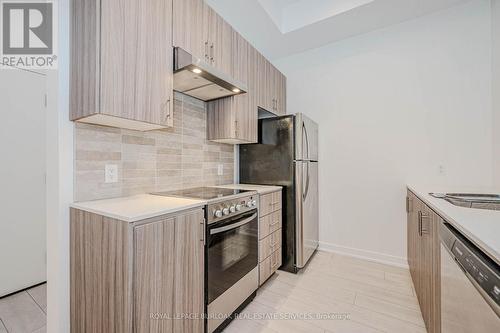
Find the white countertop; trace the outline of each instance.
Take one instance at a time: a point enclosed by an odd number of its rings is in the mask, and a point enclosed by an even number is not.
[[[451,224],[473,243],[480,248],[494,260],[500,264],[500,211],[460,207],[452,204],[442,199],[435,198],[429,195],[429,192],[438,193],[457,193],[456,191],[445,190],[427,187],[423,187],[408,185],[410,190],[444,219]],[[474,193],[485,193],[494,194],[500,192],[490,189],[483,189],[479,191],[471,191]],[[472,192],[463,190],[457,192],[470,193]]]
[[[221,185],[215,186],[213,187],[224,188],[237,189],[248,190],[257,191],[259,195],[261,195],[273,192],[280,191],[283,187],[279,186],[259,185],[249,184],[229,184],[225,185]]]
[[[104,216],[131,223],[138,221],[163,215],[203,206],[207,203],[206,201],[173,197],[167,197],[148,194],[141,194],[141,195],[119,198],[90,201],[73,203],[70,207]]]

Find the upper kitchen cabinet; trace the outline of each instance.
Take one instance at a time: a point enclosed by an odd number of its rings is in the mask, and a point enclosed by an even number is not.
[[[207,62],[209,62],[209,55],[208,30],[207,26],[209,19],[208,10],[209,8],[203,0],[173,0],[173,46],[180,47],[194,56]]]
[[[72,64],[70,118],[76,121],[137,130],[152,130],[173,126],[173,61],[172,38],[172,0],[148,0],[144,1],[126,0],[80,0],[73,2],[72,17],[71,60]]]
[[[286,97],[287,99],[286,89],[287,83],[286,76],[281,73],[282,72],[277,71],[277,78],[278,76],[277,85],[277,91],[276,104],[276,108],[278,115],[285,115],[286,113]]]
[[[181,48],[218,70],[227,75],[232,76],[232,54],[232,36],[233,30],[230,25],[202,0],[173,0],[174,19],[173,22],[173,46]]]
[[[278,116],[286,114],[286,77],[278,70],[263,56],[259,54],[257,62],[258,70],[258,75],[260,84],[258,91],[258,106]]]
[[[210,64],[223,73],[233,76],[234,74],[232,70],[232,59],[233,61],[232,53],[235,49],[232,47],[233,37],[233,30],[231,26],[210,7],[206,6],[204,11],[208,12],[208,29],[206,30],[208,33],[209,56]],[[246,83],[244,80],[240,82]]]
[[[240,35],[233,30],[232,35],[231,70],[236,80],[247,83],[248,92],[244,94],[209,102],[207,110],[208,130],[208,139],[212,141],[233,144],[238,144],[253,143],[257,142],[257,120],[258,116],[257,107],[257,68],[256,63],[257,51]]]

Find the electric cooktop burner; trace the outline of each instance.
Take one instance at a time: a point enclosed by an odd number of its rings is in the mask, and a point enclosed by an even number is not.
[[[199,187],[197,188],[193,188],[181,190],[173,191],[168,191],[164,192],[154,193],[155,195],[180,197],[197,199],[206,200],[211,200],[241,194],[247,192],[252,192],[247,190],[233,189],[224,188],[206,187]]]

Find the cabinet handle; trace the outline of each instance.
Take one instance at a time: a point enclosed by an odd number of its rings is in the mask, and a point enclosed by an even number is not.
[[[166,110],[165,118],[163,120],[163,124],[169,123],[168,122],[168,121],[171,117],[171,109],[170,104],[171,100],[169,99],[164,103],[162,105],[162,109],[165,113]]]
[[[421,211],[419,211],[418,214],[418,231],[420,236],[424,235],[425,234],[429,234],[429,230],[423,228],[423,219],[430,219],[430,215],[429,214],[425,214]]]
[[[200,221],[201,231],[201,237],[200,241],[205,245],[205,241],[206,239],[205,235],[206,231],[205,227],[206,223],[205,224],[205,219],[203,219],[201,223]]]
[[[205,41],[205,59],[208,60],[209,58],[208,43],[209,45],[208,41]]]
[[[210,47],[210,59],[213,64],[214,61],[214,43],[212,43]]]
[[[171,111],[171,101],[172,100],[168,99],[167,104],[167,108],[168,112],[167,115],[167,119],[171,119],[172,116]]]

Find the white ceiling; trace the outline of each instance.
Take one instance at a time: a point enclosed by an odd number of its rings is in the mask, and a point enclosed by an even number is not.
[[[258,0],[258,1],[274,22],[280,31],[284,34],[293,31],[343,13],[375,1],[373,0]]]
[[[272,60],[298,53],[350,37],[392,25],[472,0],[204,0],[222,16],[239,32],[267,57]]]

